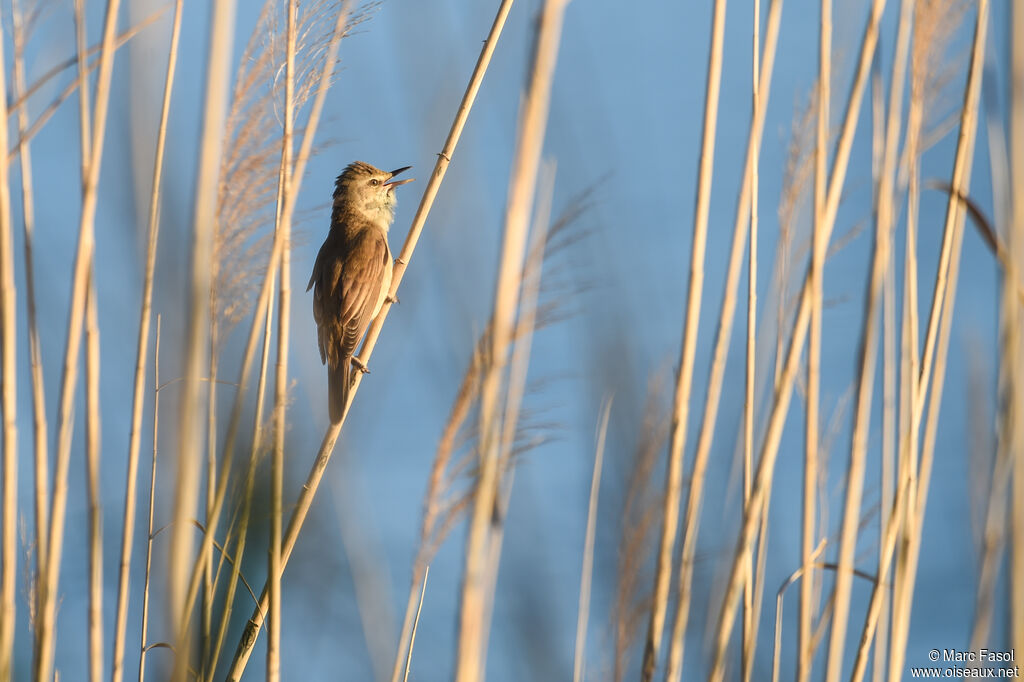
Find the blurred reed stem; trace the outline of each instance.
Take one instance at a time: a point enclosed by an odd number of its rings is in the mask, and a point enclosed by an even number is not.
[[[753,453],[755,384],[756,372],[756,327],[757,281],[759,150],[755,149],[749,170],[751,191],[749,236],[746,356],[743,417],[743,506],[749,501],[751,484]],[[753,568],[749,560],[743,596],[743,616],[741,638],[743,650],[741,676],[744,682],[749,682],[753,660],[757,630],[754,611],[751,579]],[[751,85],[752,107],[752,119],[756,120],[760,114],[760,103],[758,95],[760,78],[760,0],[753,0]]]
[[[131,560],[134,540],[137,498],[139,452],[141,445],[142,419],[149,337],[151,324],[153,283],[159,232],[160,201],[169,114],[180,37],[183,0],[176,0],[167,59],[160,118],[158,126],[149,207],[147,250],[143,284],[133,387],[123,521],[111,677],[112,682],[122,682],[129,595]],[[151,548],[147,546],[147,565]]]
[[[201,481],[200,454],[202,450],[201,420],[203,395],[202,370],[207,364],[210,336],[210,312],[211,264],[216,216],[217,193],[231,71],[236,0],[224,0],[210,6],[210,35],[207,51],[203,120],[196,174],[192,237],[190,286],[187,301],[185,346],[178,432],[179,436],[168,581],[169,609],[176,621],[174,682],[183,682],[187,678],[191,657],[189,575],[193,562],[194,530],[190,521],[195,518]],[[216,523],[208,517],[203,547],[216,531]],[[202,553],[196,563],[205,565],[207,555]]]
[[[280,270],[277,361],[275,380],[274,433],[275,437],[271,463],[271,498],[268,572],[270,619],[267,653],[267,682],[280,682],[281,600],[281,553],[283,480],[286,421],[288,351],[290,335],[290,297],[291,210],[295,203],[292,193],[292,140],[295,110],[294,92],[295,78],[296,0],[287,0],[287,17],[285,59],[285,94],[279,196],[287,210],[278,211],[278,222],[274,230],[279,232],[284,246],[279,266]],[[331,72],[331,64],[325,64],[324,73]]]
[[[815,603],[814,593],[815,579],[812,556],[816,533],[816,487],[818,483],[818,466],[820,382],[823,271],[827,241],[824,232],[824,216],[828,178],[828,150],[831,94],[832,0],[821,0],[819,36],[819,62],[815,145],[814,192],[810,286],[811,307],[809,337],[805,443],[802,507],[801,558],[802,572],[799,596],[799,612],[797,650],[797,682],[808,682],[813,666],[813,655],[809,647]]]
[[[9,679],[13,671],[13,647],[16,618],[15,601],[17,530],[17,499],[16,330],[16,293],[15,289],[13,243],[8,163],[0,163],[0,299],[2,311],[0,317],[0,361],[3,373],[0,388],[0,404],[3,414],[3,440],[2,529],[2,554],[0,558],[0,679]],[[0,122],[0,150],[8,149],[8,138],[6,90],[6,70],[2,37],[0,37],[0,101]],[[4,25],[0,17],[0,29]]]

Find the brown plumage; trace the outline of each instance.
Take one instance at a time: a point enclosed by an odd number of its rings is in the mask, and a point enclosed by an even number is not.
[[[307,289],[313,289],[313,314],[318,330],[318,344],[322,362],[328,366],[329,413],[332,424],[341,421],[348,399],[351,366],[356,349],[371,322],[379,312],[390,288],[392,275],[392,257],[387,238],[387,232],[393,220],[395,200],[394,188],[413,180],[393,181],[393,177],[409,167],[385,173],[361,161],[349,165],[336,181],[330,231],[317,256]]]

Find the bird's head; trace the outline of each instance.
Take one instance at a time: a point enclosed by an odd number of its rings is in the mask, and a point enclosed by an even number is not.
[[[414,179],[394,180],[395,176],[409,169],[409,166],[390,171],[382,171],[366,163],[358,161],[351,164],[337,177],[334,195],[334,206],[338,207],[342,204],[363,214],[369,219],[379,224],[386,232],[394,218],[395,188]]]

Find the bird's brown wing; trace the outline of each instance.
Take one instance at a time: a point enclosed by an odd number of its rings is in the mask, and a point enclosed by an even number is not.
[[[366,228],[347,240],[341,230],[332,230],[318,254],[307,289],[314,288],[313,313],[318,329],[318,341],[322,362],[336,368],[342,359],[352,356],[372,317],[388,258],[387,246],[384,237],[374,228]]]
[[[341,272],[341,301],[339,321],[343,329],[343,337],[341,341],[341,356],[346,357],[353,355],[360,340],[371,322],[389,257],[385,237],[376,229],[363,229],[350,244],[351,248]]]

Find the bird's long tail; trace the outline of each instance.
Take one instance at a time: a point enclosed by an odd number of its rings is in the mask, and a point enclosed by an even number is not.
[[[343,357],[336,367],[328,367],[328,376],[329,412],[331,423],[338,424],[342,419],[349,392],[350,357]]]

